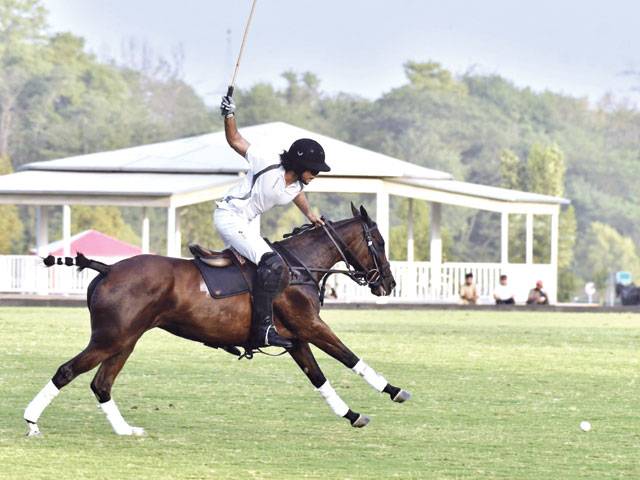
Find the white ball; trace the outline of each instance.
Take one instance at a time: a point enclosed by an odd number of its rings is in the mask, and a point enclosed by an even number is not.
[[[590,422],[586,421],[582,421],[580,424],[580,429],[585,432],[586,432],[590,431],[592,427]]]

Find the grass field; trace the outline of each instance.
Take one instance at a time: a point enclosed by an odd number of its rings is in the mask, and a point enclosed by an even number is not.
[[[359,431],[334,415],[288,356],[238,362],[228,354],[154,330],[143,337],[115,385],[113,394],[128,422],[147,429],[146,438],[115,437],[88,387],[92,374],[84,374],[63,390],[40,420],[43,438],[27,438],[22,415],[24,407],[54,373],[58,365],[77,353],[87,342],[89,328],[87,311],[80,309],[0,308],[0,479],[94,479],[309,478],[574,479],[640,478],[640,315],[488,312],[327,311],[323,316],[348,345],[391,381],[413,392],[413,399],[399,406],[370,388],[365,382],[320,352],[319,362],[339,394],[353,409],[372,416],[372,423]],[[586,434],[578,428],[580,420],[590,420],[594,429]]]

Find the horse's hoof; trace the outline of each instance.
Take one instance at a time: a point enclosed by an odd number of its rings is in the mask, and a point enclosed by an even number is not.
[[[406,391],[401,389],[391,400],[397,403],[402,403],[410,399],[411,398],[411,394],[410,393]]]
[[[38,425],[34,423],[28,422],[27,422],[29,429],[29,430],[26,435],[26,436],[31,437],[42,436],[42,432],[39,429]]]
[[[136,436],[144,436],[146,433],[143,427],[131,427],[131,435]]]
[[[356,420],[350,425],[355,428],[362,428],[366,426],[370,421],[370,418],[364,415],[360,414]]]

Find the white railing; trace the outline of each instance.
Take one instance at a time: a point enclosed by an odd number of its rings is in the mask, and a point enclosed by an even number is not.
[[[455,303],[459,301],[458,292],[467,272],[473,273],[480,297],[480,303],[492,303],[492,294],[499,281],[499,276],[503,273],[507,274],[516,297],[516,301],[521,303],[525,301],[529,290],[534,287],[536,280],[542,280],[552,301],[556,299],[556,278],[551,265],[539,264],[459,263],[445,263],[440,266],[439,276],[429,262],[413,262],[391,261],[391,268],[397,285],[391,295],[382,299],[372,295],[368,288],[359,286],[344,275],[334,275],[327,283],[328,287],[333,288],[336,295],[336,300],[346,302],[374,302],[378,301],[403,302],[440,302]],[[98,273],[88,268],[79,273],[75,267],[46,268],[38,256],[0,256],[0,293],[50,294],[84,294],[91,281]],[[115,263],[122,258],[99,258],[106,263]]]
[[[413,262],[393,261],[389,263],[397,285],[388,299],[372,296],[368,288],[359,286],[345,276],[339,275],[332,278],[327,284],[334,289],[338,301],[378,302],[382,301],[411,302],[430,302],[455,303],[459,302],[459,290],[466,273],[473,273],[481,303],[493,303],[493,292],[499,282],[500,275],[504,273],[508,276],[508,281],[515,295],[516,302],[522,303],[526,301],[529,290],[534,287],[537,280],[541,280],[550,298],[555,301],[557,289],[556,284],[557,280],[551,265],[545,264],[533,264],[467,263],[443,263],[439,269],[439,276],[429,262]]]
[[[26,256],[0,255],[0,293],[9,293],[39,294],[43,295],[52,294],[85,294],[90,281],[98,274],[94,271],[87,268],[79,273],[76,267],[59,266],[48,268],[44,265],[41,258],[36,256]],[[94,258],[105,263],[114,263],[122,259],[122,257]]]

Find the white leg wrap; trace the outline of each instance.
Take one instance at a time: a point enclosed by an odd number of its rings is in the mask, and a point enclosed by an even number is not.
[[[34,397],[25,410],[24,415],[24,419],[35,424],[44,410],[59,393],[61,391],[50,380],[40,392]]]
[[[119,435],[144,435],[144,430],[140,428],[130,426],[123,418],[115,402],[112,399],[99,405],[105,414],[115,433]]]
[[[386,379],[375,371],[361,359],[356,364],[352,369],[355,373],[363,377],[365,381],[371,385],[375,389],[380,392],[382,392],[388,383]]]
[[[317,390],[325,400],[336,415],[342,417],[348,412],[349,408],[345,402],[339,397],[333,388],[328,380],[319,388]]]

